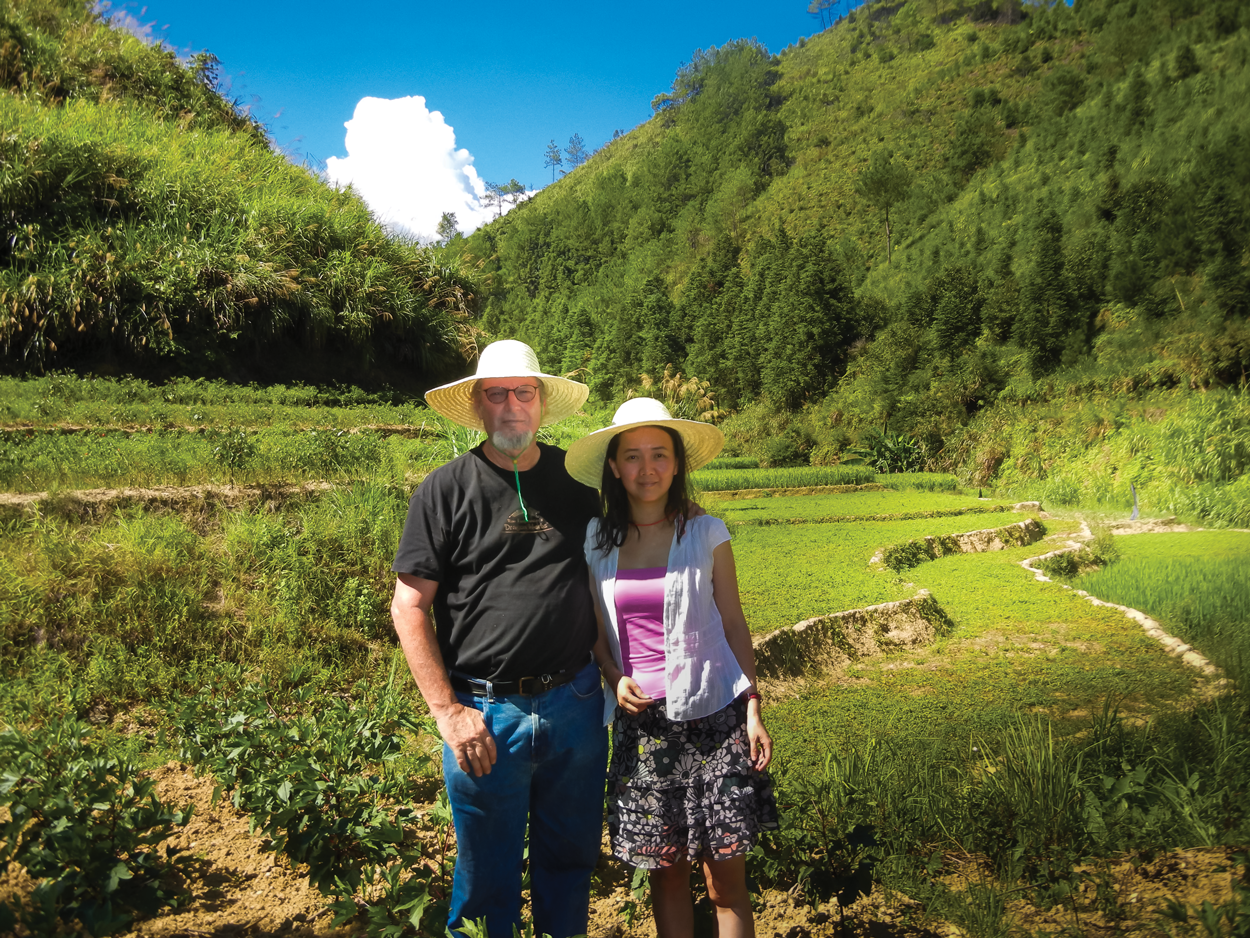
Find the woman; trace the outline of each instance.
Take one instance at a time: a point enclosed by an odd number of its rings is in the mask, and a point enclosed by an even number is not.
[[[716,910],[719,938],[750,938],[754,932],[744,862],[760,831],[778,826],[771,783],[763,771],[771,759],[772,742],[761,719],[750,636],[741,607],[728,531],[723,522],[708,515],[690,516],[686,475],[710,461],[723,446],[723,434],[709,424],[673,418],[661,402],[639,397],[621,405],[610,426],[572,444],[565,462],[572,477],[600,489],[604,518],[590,523],[585,546],[601,633],[594,651],[606,680],[605,722],[613,725],[613,753],[609,770],[609,829],[615,855],[650,872],[652,902],[659,938],[687,938],[693,933],[693,906],[689,886],[691,863],[701,860],[709,895]]]

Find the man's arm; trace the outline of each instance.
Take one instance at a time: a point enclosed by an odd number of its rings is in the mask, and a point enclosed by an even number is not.
[[[489,774],[497,756],[495,742],[480,712],[459,703],[452,688],[441,654],[429,611],[438,588],[437,582],[402,573],[398,577],[391,607],[394,625],[412,675],[437,724],[440,735],[451,749],[461,770],[478,776]]]

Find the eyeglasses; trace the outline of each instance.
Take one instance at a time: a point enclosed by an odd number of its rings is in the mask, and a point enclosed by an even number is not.
[[[535,385],[523,385],[515,388],[495,387],[483,389],[483,393],[487,400],[494,404],[504,403],[511,392],[520,403],[527,403],[533,400],[538,389]]]

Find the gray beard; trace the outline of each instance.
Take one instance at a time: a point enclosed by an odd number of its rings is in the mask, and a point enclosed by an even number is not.
[[[527,450],[534,441],[536,436],[535,432],[512,432],[500,430],[492,433],[490,437],[492,445],[498,450],[506,454],[519,454]]]

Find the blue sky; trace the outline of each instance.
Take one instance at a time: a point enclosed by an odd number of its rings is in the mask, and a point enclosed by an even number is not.
[[[684,3],[637,0],[629,4],[579,6],[566,4],[380,2],[376,0],[333,3],[278,0],[158,0],[144,4],[113,2],[113,12],[123,11],[179,52],[209,50],[219,57],[232,94],[268,126],[275,141],[297,159],[306,156],[329,166],[331,178],[355,182],[370,203],[386,200],[399,184],[395,175],[373,169],[383,149],[401,166],[406,148],[446,149],[454,128],[454,148],[469,153],[449,156],[447,172],[469,192],[482,181],[505,182],[513,178],[535,188],[552,181],[542,153],[552,138],[563,148],[575,132],[592,149],[649,118],[651,97],[668,89],[677,68],[697,49],[754,36],[774,52],[820,29],[819,21],[807,13],[807,1]],[[354,126],[355,146],[349,162],[344,127],[363,98],[395,102],[420,96],[425,101],[368,107]],[[431,168],[415,174],[431,180],[439,174]],[[408,227],[421,228],[414,208]],[[442,125],[430,112],[442,112]]]

